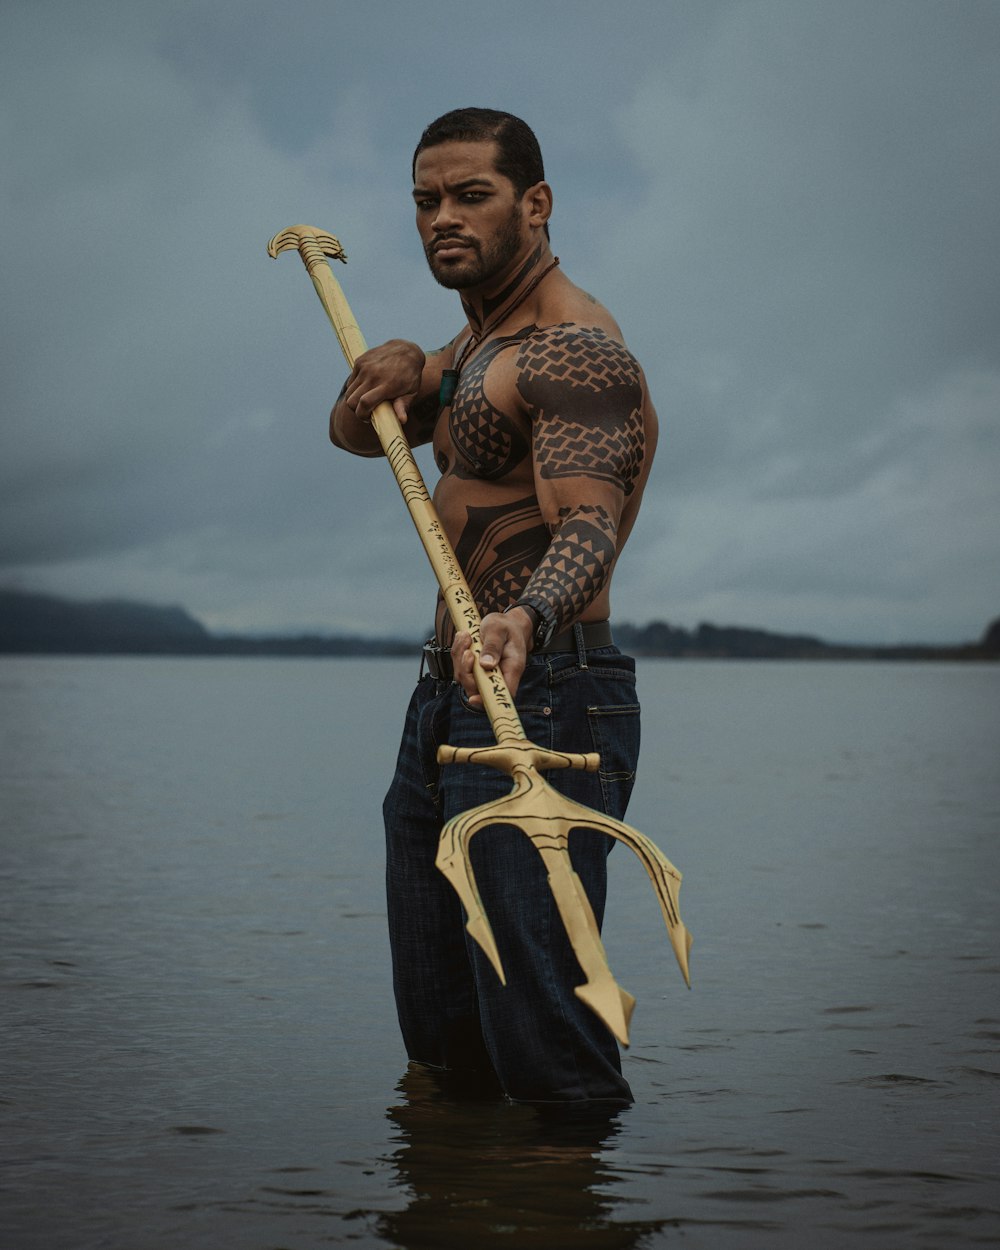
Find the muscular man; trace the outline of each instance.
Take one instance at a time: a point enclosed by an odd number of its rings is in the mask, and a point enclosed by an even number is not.
[[[566,278],[550,248],[548,226],[553,201],[535,136],[521,120],[492,110],[462,108],[427,126],[414,155],[413,192],[419,235],[435,280],[459,293],[467,324],[445,348],[426,354],[414,343],[395,339],[360,356],[331,414],[331,440],[361,457],[382,454],[368,418],[379,401],[391,400],[412,446],[432,441],[440,474],[433,500],[482,614],[482,667],[500,666],[530,740],[566,752],[600,751],[601,772],[554,771],[547,780],[577,801],[622,819],[634,777],[640,737],[633,662],[614,646],[609,624],[611,575],[637,513],[655,449],[657,425],[642,372],[608,310]],[[385,799],[388,905],[395,992],[402,1033],[411,1061],[443,1070],[486,1072],[515,1101],[631,1100],[613,1037],[572,992],[583,977],[564,932],[537,851],[522,833],[504,826],[483,830],[471,842],[472,863],[507,976],[506,988],[465,930],[461,904],[434,864],[440,828],[451,816],[509,791],[510,778],[487,768],[435,763],[437,746],[491,745],[494,739],[474,683],[469,635],[455,632],[439,596],[435,639],[424,649],[428,668],[410,702],[395,776]],[[610,838],[578,829],[570,835],[570,855],[601,923]]]

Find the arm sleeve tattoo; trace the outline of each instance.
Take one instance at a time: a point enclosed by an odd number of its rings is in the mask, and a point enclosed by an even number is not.
[[[644,459],[643,384],[637,361],[621,343],[599,330],[563,324],[533,335],[519,350],[517,387],[531,414],[533,454],[539,481],[562,482],[559,493],[564,502],[548,550],[519,600],[535,608],[560,631],[573,623],[608,583],[617,549],[617,519],[621,501],[634,490]]]
[[[545,621],[551,623],[555,633],[569,627],[601,591],[609,578],[616,551],[616,526],[610,514],[602,506],[582,504],[566,516],[553,536],[546,555],[533,574],[518,601],[534,608]]]

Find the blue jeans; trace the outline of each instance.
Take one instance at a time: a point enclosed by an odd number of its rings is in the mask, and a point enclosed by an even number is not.
[[[404,1041],[410,1060],[445,1071],[494,1073],[504,1094],[517,1101],[633,1100],[622,1074],[617,1044],[604,1025],[572,992],[585,979],[564,931],[538,850],[521,831],[505,825],[480,830],[470,842],[470,856],[485,910],[495,935],[508,983],[504,987],[484,954],[465,931],[465,915],[456,893],[434,864],[442,825],[458,813],[511,791],[512,779],[495,769],[465,764],[437,765],[438,745],[479,746],[495,742],[486,712],[471,708],[460,685],[426,676],[419,681],[409,706],[395,775],[385,799],[388,913],[395,996]],[[553,770],[546,775],[550,785],[578,802],[622,820],[631,791],[639,752],[639,716],[633,660],[609,645],[585,652],[531,656],[515,700],[527,737],[537,745],[570,752],[600,751],[601,771]],[[600,925],[605,905],[608,854],[615,840],[585,828],[570,833],[570,855]]]

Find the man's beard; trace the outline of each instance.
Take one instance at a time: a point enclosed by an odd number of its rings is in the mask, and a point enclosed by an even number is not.
[[[424,249],[430,269],[436,281],[445,288],[459,290],[481,285],[503,271],[516,256],[523,242],[519,212],[516,206],[498,231],[484,246],[477,241],[460,236],[450,236],[471,248],[472,254],[458,264],[439,269],[433,248],[443,241],[437,238]]]

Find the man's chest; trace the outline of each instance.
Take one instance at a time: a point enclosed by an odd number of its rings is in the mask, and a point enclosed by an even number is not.
[[[434,446],[438,464],[442,471],[463,477],[494,481],[523,476],[530,479],[530,415],[517,389],[517,350],[528,330],[516,336],[487,343],[463,366],[451,405],[442,414],[435,433]]]

